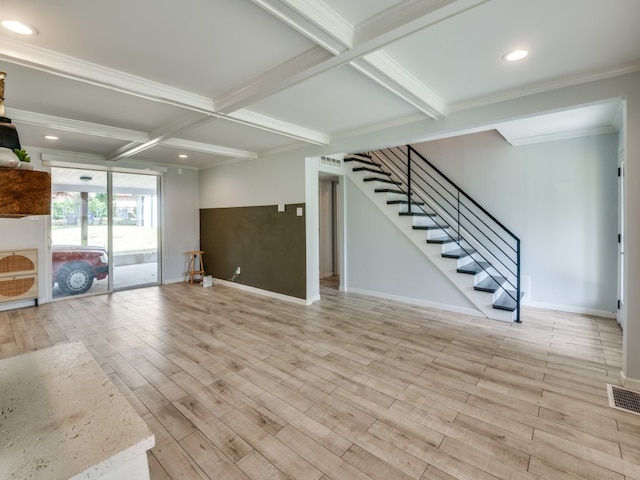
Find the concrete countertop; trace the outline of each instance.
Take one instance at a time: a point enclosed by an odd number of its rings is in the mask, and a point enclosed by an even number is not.
[[[138,457],[154,446],[155,439],[148,427],[125,398],[110,381],[83,345],[78,342],[65,344],[0,360],[0,479],[95,479],[104,476]]]

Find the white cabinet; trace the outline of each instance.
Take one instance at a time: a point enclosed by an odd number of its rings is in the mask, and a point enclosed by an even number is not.
[[[37,250],[32,249],[28,250],[0,251],[0,302],[4,302],[28,299],[37,299],[38,293]]]

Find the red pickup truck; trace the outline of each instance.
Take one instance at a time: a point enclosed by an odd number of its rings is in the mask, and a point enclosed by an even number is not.
[[[55,245],[52,248],[52,279],[66,295],[72,295],[86,293],[92,286],[95,279],[100,280],[106,278],[108,274],[108,255],[106,249],[97,246]]]

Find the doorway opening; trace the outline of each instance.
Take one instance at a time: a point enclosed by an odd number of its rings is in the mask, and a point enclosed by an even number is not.
[[[318,188],[319,216],[319,236],[320,258],[320,276],[321,286],[337,290],[340,288],[340,261],[339,224],[338,220],[339,214],[339,177],[332,175],[324,174],[320,171]]]

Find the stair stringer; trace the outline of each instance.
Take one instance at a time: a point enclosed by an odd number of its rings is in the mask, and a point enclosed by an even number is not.
[[[375,193],[375,182],[363,182],[364,177],[371,176],[371,172],[354,172],[349,168],[345,168],[345,174],[353,183],[423,254],[458,290],[483,316],[491,319],[513,323],[513,312],[493,309],[493,297],[491,293],[474,290],[474,275],[457,273],[458,260],[442,257],[442,244],[427,244],[424,230],[413,230],[413,216],[399,216],[398,205],[387,205],[387,195]]]

